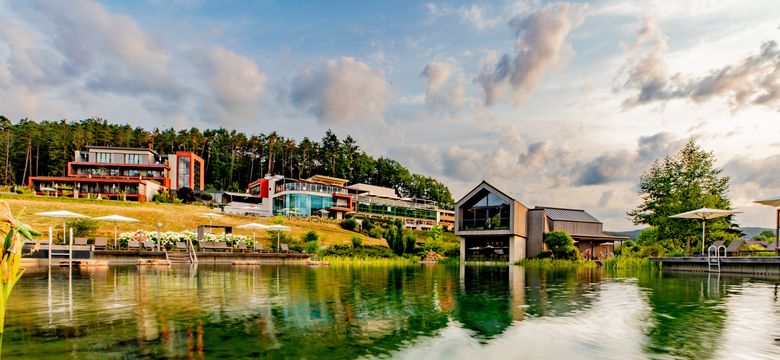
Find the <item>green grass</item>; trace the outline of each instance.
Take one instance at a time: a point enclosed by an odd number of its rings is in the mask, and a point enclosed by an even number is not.
[[[626,255],[620,255],[620,256],[609,258],[604,261],[604,267],[608,270],[627,270],[631,271],[644,270],[657,270],[661,268],[661,262],[655,263],[651,262],[646,258],[635,257]]]
[[[589,260],[569,260],[546,258],[541,259],[522,259],[514,264],[528,268],[537,269],[563,269],[586,268],[596,268],[597,266],[596,262]]]
[[[342,266],[403,266],[418,265],[420,259],[400,257],[386,258],[378,258],[356,257],[326,256],[322,257],[318,257],[316,260],[330,263],[331,265]]]

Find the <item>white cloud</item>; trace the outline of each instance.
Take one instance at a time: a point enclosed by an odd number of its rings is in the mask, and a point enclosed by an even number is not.
[[[302,70],[294,80],[291,98],[293,103],[314,114],[321,121],[327,123],[341,123],[382,121],[383,113],[388,101],[390,85],[386,79],[383,71],[351,57],[343,57],[338,59],[329,60],[317,68],[310,68]]]
[[[540,10],[525,18],[515,17],[510,22],[510,27],[517,39],[514,54],[504,54],[496,63],[483,67],[481,74],[474,80],[482,86],[485,104],[490,105],[494,104],[505,91],[509,89],[511,103],[516,106],[523,102],[529,93],[537,87],[543,75],[559,63],[564,46],[566,37],[572,29],[577,27],[583,22],[587,5],[564,3],[550,3]]]
[[[463,106],[465,89],[465,77],[462,75],[456,76],[452,76],[455,69],[454,65],[448,62],[436,61],[426,65],[421,74],[427,81],[425,96],[425,102],[427,107],[430,112],[446,111],[455,112]]]
[[[221,47],[216,47],[203,52],[200,67],[203,75],[207,81],[214,100],[212,108],[215,118],[228,123],[239,123],[254,118],[259,99],[265,87],[266,77],[258,68],[257,64],[251,59]]]

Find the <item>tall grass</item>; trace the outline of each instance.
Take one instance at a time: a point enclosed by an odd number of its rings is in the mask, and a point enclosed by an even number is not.
[[[23,241],[32,239],[34,235],[38,235],[30,227],[14,218],[7,203],[3,201],[0,204],[0,233],[3,240],[0,246],[0,251],[1,255],[0,260],[0,290],[2,293],[0,297],[0,358],[2,355],[2,340],[4,332],[4,326],[6,307],[9,298],[14,286],[21,277],[25,269],[20,267]]]
[[[660,262],[653,263],[646,258],[637,257],[626,255],[620,255],[620,256],[609,258],[604,261],[604,266],[606,270],[627,270],[631,271],[644,270],[660,270],[661,266],[662,266]]]
[[[561,269],[590,268],[596,268],[597,266],[596,262],[589,260],[568,260],[560,259],[544,258],[542,259],[523,259],[516,262],[515,264],[532,269],[540,269],[545,270],[550,269],[554,270]]]
[[[341,266],[402,266],[419,265],[419,258],[394,257],[390,258],[353,257],[343,256],[324,256],[322,257],[318,257],[318,261],[328,262],[332,265]]]

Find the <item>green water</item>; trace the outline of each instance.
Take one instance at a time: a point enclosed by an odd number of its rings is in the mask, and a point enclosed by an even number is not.
[[[600,268],[550,272],[527,270],[521,267],[335,267],[271,266],[244,268],[201,266],[197,270],[186,268],[161,269],[125,267],[69,272],[67,268],[26,274],[14,290],[7,314],[3,358],[89,359],[110,358],[275,358],[346,359],[355,358],[466,359],[524,358],[553,359],[599,358],[626,359],[663,358],[780,359],[780,308],[777,278],[757,279],[728,276],[663,273],[605,274]]]

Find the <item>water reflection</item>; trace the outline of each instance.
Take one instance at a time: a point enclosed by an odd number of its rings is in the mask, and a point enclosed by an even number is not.
[[[492,358],[502,356],[533,358],[618,358],[677,357],[688,358],[779,357],[780,319],[776,279],[750,279],[722,276],[663,274],[606,274],[598,269],[559,271],[528,270],[521,267],[454,267],[436,266],[385,268],[315,268],[280,266],[233,268],[202,265],[198,268],[144,268],[46,269],[26,274],[15,290],[9,306],[3,351],[5,356],[64,358],[150,357],[187,358],[224,357],[321,358],[393,357],[414,358]]]

